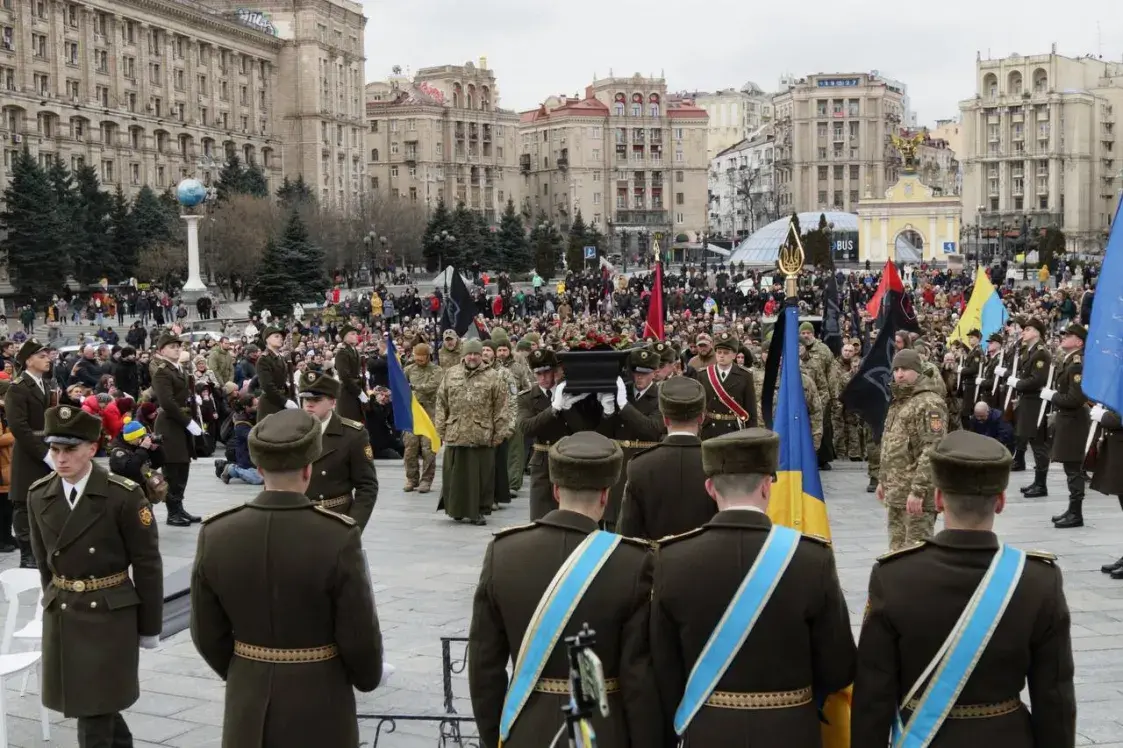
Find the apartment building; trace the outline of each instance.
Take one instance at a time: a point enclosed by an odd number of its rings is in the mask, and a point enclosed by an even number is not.
[[[325,184],[318,140],[311,146],[292,131],[308,117],[336,120],[337,107],[305,106],[292,93],[298,86],[279,86],[285,72],[323,43],[295,33],[301,24],[269,12],[162,0],[128,5],[110,0],[75,3],[52,0],[3,0],[0,4],[0,133],[5,151],[0,186],[6,181],[14,152],[25,147],[47,165],[56,158],[75,168],[81,164],[95,165],[105,186],[120,185],[130,194],[145,184],[161,190],[191,175],[210,185],[230,153],[263,168],[270,183],[275,185],[286,174]],[[357,87],[361,88],[363,18],[359,4],[334,0],[315,0],[295,16],[334,16],[333,29],[347,27]],[[359,111],[349,96],[355,155],[361,154]],[[326,202],[345,202],[343,193],[321,194]]]
[[[934,190],[937,196],[951,196],[960,194],[962,185],[959,160],[947,141],[933,136],[932,132],[925,132],[925,138],[919,145],[917,149],[918,175],[923,183]]]
[[[977,60],[977,95],[960,103],[963,137],[963,222],[988,227],[1021,226],[1023,219],[1038,227],[1061,227],[1073,248],[1084,251],[1102,248],[1119,199],[1123,163],[1116,152],[1115,111],[1123,112],[1123,64],[1088,57],[1074,58],[1057,54],[1055,48],[1048,54]]]
[[[739,240],[751,235],[757,230],[780,217],[777,208],[774,178],[774,136],[769,127],[755,137],[746,139],[720,152],[711,162],[709,177],[709,229],[712,235],[724,238]]]
[[[709,116],[707,151],[707,157],[712,161],[717,154],[751,137],[772,120],[772,96],[766,93],[756,84],[750,81],[739,89],[725,89],[714,92],[695,92],[682,95],[692,99],[697,106],[705,110]]]
[[[610,77],[593,81],[582,96],[551,96],[536,109],[522,113],[519,129],[519,159],[523,213],[536,217],[540,210],[560,225],[569,225],[578,209],[587,223],[595,223],[612,237],[614,249],[630,253],[645,250],[654,234],[664,234],[664,246],[684,233],[696,240],[706,229],[708,161],[706,157],[708,115],[689,98],[668,95],[665,79],[637,76],[629,78]]]
[[[487,67],[486,57],[478,63],[421,68],[412,79],[397,70],[389,80],[367,84],[366,109],[369,124],[365,139],[369,189],[376,194],[418,202],[434,207],[440,199],[451,207],[462,202],[470,209],[482,212],[488,221],[496,224],[509,198],[518,203],[517,114],[499,107],[499,91],[495,73]]]
[[[905,95],[899,87],[871,73],[821,73],[791,81],[789,87],[774,97],[776,189],[780,213],[829,210],[855,212],[859,201],[866,195],[878,196],[897,180],[899,157],[889,144],[889,135],[899,131],[905,112]]]

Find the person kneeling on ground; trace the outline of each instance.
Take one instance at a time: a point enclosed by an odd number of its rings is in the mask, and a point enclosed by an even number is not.
[[[235,403],[233,418],[233,434],[234,460],[230,462],[219,460],[215,462],[216,474],[227,485],[233,477],[251,485],[263,485],[263,478],[253,463],[249,453],[248,442],[249,434],[254,424],[253,409],[255,400],[252,396],[246,395]]]

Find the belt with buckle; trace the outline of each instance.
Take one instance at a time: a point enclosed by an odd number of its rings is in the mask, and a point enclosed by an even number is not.
[[[126,570],[109,576],[98,578],[91,577],[87,579],[68,579],[58,576],[52,576],[51,584],[60,589],[78,593],[95,591],[118,586],[129,580],[129,575]]]
[[[1001,702],[981,704],[957,705],[953,706],[947,716],[948,719],[981,719],[997,717],[1017,712],[1023,707],[1022,703],[1019,699],[1013,698]],[[907,703],[906,708],[913,712],[919,704],[919,699],[913,699]]]
[[[714,413],[706,410],[705,415],[706,420],[723,421],[738,421],[742,420],[737,416],[732,414]]]
[[[548,443],[544,444],[534,443],[533,446],[534,451],[545,452],[549,452],[552,445]]]
[[[638,449],[646,449],[659,446],[659,442],[636,441],[632,440],[614,440],[617,444],[623,448]]]
[[[318,501],[313,501],[314,505],[327,509],[334,509],[346,505],[352,498],[351,494],[346,494],[340,496]]]
[[[274,648],[257,646],[235,641],[234,646],[234,654],[241,658],[255,661],[280,664],[289,664],[310,663],[326,661],[336,658],[339,654],[337,645],[333,644],[318,647],[291,649]]]
[[[745,710],[763,710],[796,707],[812,703],[812,690],[810,686],[790,691],[768,692],[732,692],[714,691],[705,702],[706,706],[728,709]]]
[[[533,690],[538,693],[565,695],[570,695],[570,682],[566,679],[562,679],[540,678],[536,683]],[[605,678],[605,693],[616,693],[620,691],[618,678]]]

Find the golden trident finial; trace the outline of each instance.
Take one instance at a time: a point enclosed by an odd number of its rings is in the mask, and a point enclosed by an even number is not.
[[[798,292],[796,279],[804,263],[805,253],[799,236],[793,221],[789,221],[789,227],[788,236],[784,243],[780,246],[777,263],[780,270],[785,276],[785,294],[789,296],[795,296]]]
[[[653,251],[656,264],[661,261],[660,252],[659,239],[655,238],[653,241]]]

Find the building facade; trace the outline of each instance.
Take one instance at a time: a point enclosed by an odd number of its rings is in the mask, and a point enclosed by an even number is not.
[[[1072,58],[1056,54],[1055,49],[1049,54],[977,60],[977,94],[961,104],[963,140],[963,222],[987,228],[1018,228],[1025,222],[1040,228],[1055,226],[1063,230],[1071,248],[1083,251],[1101,249],[1119,200],[1122,162],[1115,151],[1115,110],[1123,111],[1123,64],[1088,57]]]
[[[934,191],[935,195],[954,196],[961,194],[961,176],[959,160],[947,141],[934,137],[931,132],[925,131],[925,139],[917,146],[918,173],[922,182]]]
[[[714,92],[696,92],[683,95],[692,99],[697,106],[705,110],[709,116],[707,156],[711,161],[721,152],[750,138],[772,120],[772,96],[766,93],[756,84],[750,81],[739,89],[725,89]]]
[[[536,109],[522,114],[519,129],[519,159],[523,213],[533,219],[541,212],[550,220],[566,227],[579,209],[586,223],[595,223],[610,236],[614,250],[633,255],[644,252],[656,235],[662,235],[664,248],[684,234],[694,242],[706,231],[708,161],[706,157],[708,115],[689,98],[668,95],[665,80],[637,75],[630,78],[610,77],[593,81],[582,97],[551,96]]]
[[[753,234],[759,228],[779,218],[777,207],[774,178],[774,137],[769,127],[755,137],[744,140],[719,153],[711,162],[709,178],[709,228],[711,235],[738,241]]]
[[[489,222],[496,223],[508,199],[518,202],[517,113],[499,108],[499,93],[496,78],[482,57],[478,65],[468,62],[460,66],[447,65],[420,69],[412,79],[397,73],[387,81],[367,85],[367,113],[366,154],[369,189],[376,194],[418,202],[434,207],[442,199],[450,208],[459,203],[482,213]]]
[[[881,195],[896,181],[900,164],[898,156],[889,143],[889,135],[899,131],[905,112],[904,94],[899,88],[870,73],[814,74],[801,79],[774,97],[776,187],[780,213],[833,210],[853,212],[864,195]]]
[[[293,135],[294,124],[313,114],[280,81],[313,49],[324,45],[303,30],[300,20],[286,20],[285,13],[160,0],[129,3],[101,0],[78,4],[53,0],[36,0],[0,5],[0,130],[5,152],[0,182],[7,181],[14,152],[25,147],[46,165],[58,158],[73,168],[85,163],[95,167],[108,189],[120,185],[130,195],[146,183],[159,191],[191,175],[210,185],[231,153],[262,168],[272,187],[286,174],[322,182],[320,149]],[[345,28],[357,85],[361,87],[363,23],[360,5],[344,0],[316,0],[286,11],[297,19],[313,15],[334,19],[328,27],[338,32]],[[349,96],[349,138],[356,138],[362,126]],[[340,110],[335,106],[316,105],[314,115],[318,121]]]

